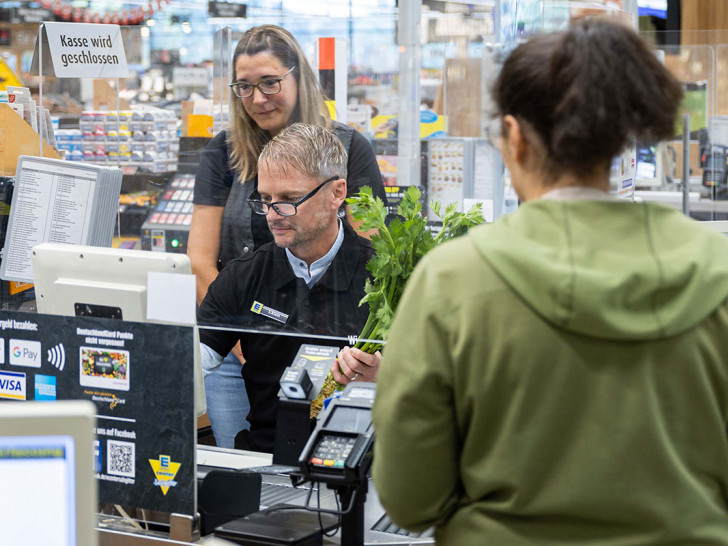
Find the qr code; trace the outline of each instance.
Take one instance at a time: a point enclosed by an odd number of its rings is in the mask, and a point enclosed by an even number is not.
[[[135,443],[107,440],[107,474],[135,478]]]

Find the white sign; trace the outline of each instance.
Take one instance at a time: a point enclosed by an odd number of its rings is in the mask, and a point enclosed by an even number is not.
[[[41,351],[41,343],[37,341],[22,340],[16,339],[9,339],[10,354],[9,361],[11,365],[37,368],[41,368],[41,361],[40,357]]]
[[[26,374],[19,372],[0,372],[0,398],[22,400],[26,400]]]
[[[173,75],[172,80],[175,87],[207,87],[211,77],[210,73],[207,68],[201,67],[175,67],[173,70]]]
[[[147,320],[154,320],[167,323],[191,325],[196,325],[196,316],[195,275],[175,274],[164,272],[151,272],[147,273]]]
[[[119,25],[75,23],[45,23],[44,27],[56,77],[67,78],[127,78],[129,73]]]
[[[616,194],[621,199],[629,199],[633,200],[635,187],[636,165],[636,147],[634,143],[627,146],[623,152],[613,160],[610,177],[610,181],[616,188]]]

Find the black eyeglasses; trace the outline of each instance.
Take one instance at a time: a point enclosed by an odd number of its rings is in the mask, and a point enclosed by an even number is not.
[[[340,176],[334,176],[322,182],[322,183],[309,193],[300,199],[294,202],[274,202],[270,203],[256,199],[249,198],[247,202],[255,214],[266,215],[271,207],[278,214],[282,216],[293,216],[297,214],[297,208],[303,203],[314,196],[323,186],[332,181],[338,180]]]
[[[237,97],[242,98],[249,98],[253,96],[255,87],[264,95],[274,95],[280,93],[281,89],[281,81],[296,68],[293,66],[282,76],[278,78],[268,78],[261,81],[256,84],[245,82],[237,82],[229,84],[229,86]]]

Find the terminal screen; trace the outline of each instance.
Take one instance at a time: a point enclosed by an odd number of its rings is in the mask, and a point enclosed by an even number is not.
[[[0,546],[22,545],[27,546],[44,546],[48,545],[71,546],[76,544],[76,521],[75,456],[73,439],[69,436],[14,436],[0,438],[0,480],[3,492],[0,496],[0,521],[4,522],[0,536]]]
[[[329,418],[326,424],[327,429],[345,432],[364,433],[368,429],[371,422],[371,412],[367,409],[342,406],[336,406],[333,413]]]

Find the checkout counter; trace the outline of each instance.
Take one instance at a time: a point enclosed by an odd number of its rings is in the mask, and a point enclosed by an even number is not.
[[[100,546],[183,544],[218,545],[245,544],[313,545],[317,544],[370,545],[433,544],[432,530],[413,535],[393,524],[381,506],[370,476],[374,439],[371,412],[376,386],[370,383],[352,383],[323,412],[294,465],[274,464],[274,455],[206,446],[197,446],[198,509],[202,514],[202,535],[193,518],[172,516],[169,530],[139,529],[137,523],[117,517],[99,516],[99,542]],[[250,513],[241,517],[224,514],[230,507]],[[216,532],[207,535],[212,521]],[[231,519],[218,525],[215,518]],[[214,498],[214,506],[207,501]]]

